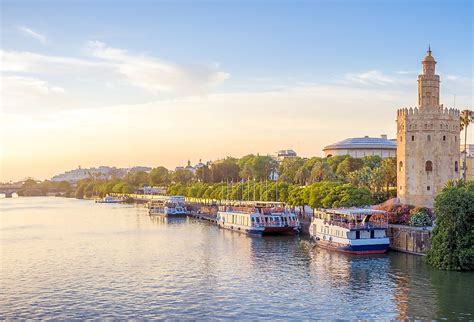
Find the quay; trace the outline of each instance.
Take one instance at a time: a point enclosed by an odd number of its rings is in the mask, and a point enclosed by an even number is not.
[[[216,224],[217,224],[217,221],[216,216],[195,212],[190,212],[188,215],[189,217],[210,222]]]
[[[415,255],[423,256],[430,247],[430,240],[432,232],[432,228],[423,228],[400,225],[389,224],[387,232],[390,242],[390,249],[395,251],[407,253]],[[217,207],[224,205],[248,205],[252,203],[251,201],[221,200],[214,199],[194,198],[185,197],[186,205],[190,211],[188,217],[209,222],[217,225]],[[127,200],[132,203],[140,205],[144,205],[150,201],[156,201],[168,199],[170,196],[158,195],[136,194],[121,194],[115,193],[111,196]],[[302,214],[301,212],[296,214],[301,225],[300,234],[310,236],[309,230],[311,222],[311,214]]]

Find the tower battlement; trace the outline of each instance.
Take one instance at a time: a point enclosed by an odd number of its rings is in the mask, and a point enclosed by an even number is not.
[[[427,115],[431,114],[439,116],[460,117],[460,110],[453,108],[448,108],[441,105],[437,108],[435,108],[427,110],[420,109],[417,107],[401,108],[397,110],[397,117],[410,116],[422,114],[427,114]]]

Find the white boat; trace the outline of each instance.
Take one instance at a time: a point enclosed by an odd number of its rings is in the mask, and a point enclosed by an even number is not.
[[[282,207],[272,207],[269,205],[264,203],[260,204],[257,203],[253,206],[227,206],[223,207],[218,211],[217,218],[217,223],[219,227],[238,231],[250,234],[255,234],[259,235],[268,234],[294,234],[299,232],[300,224],[295,214]]]
[[[385,253],[389,247],[389,239],[387,236],[388,223],[386,211],[361,208],[348,208],[346,209],[339,209],[317,210],[312,219],[309,229],[310,235],[313,241],[320,247],[342,252],[356,254],[366,254]]]
[[[104,197],[105,198],[95,200],[96,203],[118,203],[122,202],[122,200],[116,199],[113,197],[108,195]]]
[[[150,202],[148,207],[149,209],[149,215],[155,215],[167,217],[180,217],[188,215],[188,212],[185,203],[185,198],[182,196],[172,196],[164,200],[154,201]]]

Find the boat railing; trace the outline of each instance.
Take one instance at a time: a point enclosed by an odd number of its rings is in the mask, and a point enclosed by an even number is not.
[[[332,225],[348,229],[360,229],[381,228],[388,228],[388,224],[385,222],[357,222],[359,223],[351,222],[331,221],[324,220],[324,224]]]

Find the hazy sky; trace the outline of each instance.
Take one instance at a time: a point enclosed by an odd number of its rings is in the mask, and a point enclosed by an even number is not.
[[[269,154],[281,149],[291,148],[304,157],[321,155],[323,146],[350,137],[387,135],[394,137],[396,109],[416,105],[417,74],[429,43],[437,62],[437,72],[441,77],[441,102],[451,107],[456,94],[456,108],[473,108],[473,1],[150,1],[1,1],[1,54],[0,181],[15,180],[30,176],[43,179],[72,168],[105,165],[125,167],[131,165],[165,166],[171,169],[188,161],[211,160],[231,155],[239,157],[248,153]],[[469,140],[474,143],[474,127]]]

